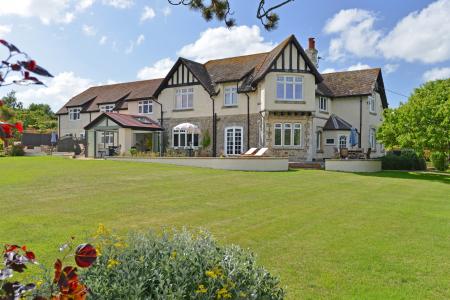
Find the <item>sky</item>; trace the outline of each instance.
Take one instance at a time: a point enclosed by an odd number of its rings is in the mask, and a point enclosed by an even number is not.
[[[308,37],[315,37],[320,58],[319,71],[323,73],[374,67],[381,67],[390,107],[395,107],[426,81],[450,77],[450,0],[425,1],[335,0],[295,1],[277,10],[280,20],[278,28],[272,31],[266,31],[255,17],[258,0],[230,0],[233,16],[237,21],[237,26],[229,30],[221,21],[206,22],[199,13],[190,10],[184,6],[172,6],[164,0],[0,0],[0,37],[14,44],[51,72],[55,77],[43,80],[48,87],[33,86],[27,87],[9,86],[0,88],[0,97],[15,89],[18,97],[26,106],[32,103],[47,103],[56,111],[71,98],[90,86],[103,84],[163,77],[179,56],[202,62],[213,59],[268,51],[293,33],[305,49]],[[0,46],[0,59],[7,55],[6,48]],[[272,0],[268,4],[275,4],[282,1]]]

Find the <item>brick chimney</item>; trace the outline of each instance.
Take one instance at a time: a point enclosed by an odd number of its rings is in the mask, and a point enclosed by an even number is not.
[[[318,67],[318,52],[315,46],[315,38],[311,37],[308,40],[308,49],[305,51],[309,58],[312,62],[317,69]]]

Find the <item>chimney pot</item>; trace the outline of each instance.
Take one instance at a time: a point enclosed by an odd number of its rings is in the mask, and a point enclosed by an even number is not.
[[[311,37],[308,39],[309,45],[309,49],[315,49],[315,38]]]

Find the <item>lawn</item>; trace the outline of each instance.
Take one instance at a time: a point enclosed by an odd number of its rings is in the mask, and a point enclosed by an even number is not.
[[[288,293],[288,299],[316,299],[320,298],[351,299],[450,299],[450,175],[391,172],[366,175],[307,170],[270,173],[235,172],[128,162],[96,161],[81,161],[46,157],[40,158],[0,158],[0,242],[26,244],[40,256],[55,257],[57,246],[73,234],[82,239],[94,231],[99,223],[118,230],[189,226],[193,228],[202,227],[212,232],[219,241],[248,247],[258,255],[259,262],[280,277]]]

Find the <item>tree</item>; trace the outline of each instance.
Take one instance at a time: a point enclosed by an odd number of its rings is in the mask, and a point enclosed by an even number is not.
[[[173,5],[185,5],[196,11],[201,11],[203,17],[207,22],[215,18],[220,21],[224,21],[227,27],[232,27],[236,24],[236,20],[230,16],[235,13],[231,10],[229,0],[212,0],[208,1],[204,0],[168,0],[169,3]],[[279,20],[279,16],[273,11],[289,3],[295,0],[285,0],[281,1],[277,4],[270,7],[266,7],[266,0],[259,0],[256,16],[261,22],[265,29],[269,31],[274,29],[277,27]]]
[[[385,119],[377,134],[377,138],[388,148],[392,148],[397,147],[414,149],[419,154],[423,154],[424,150],[428,150],[434,153],[433,157],[444,157],[447,161],[450,153],[450,79],[429,82],[418,88],[414,92],[405,104],[400,104],[399,108],[386,110],[384,114]]]
[[[23,103],[17,100],[16,93],[15,91],[10,91],[2,100],[4,105],[8,106],[9,107],[14,110],[19,110],[23,109]]]

